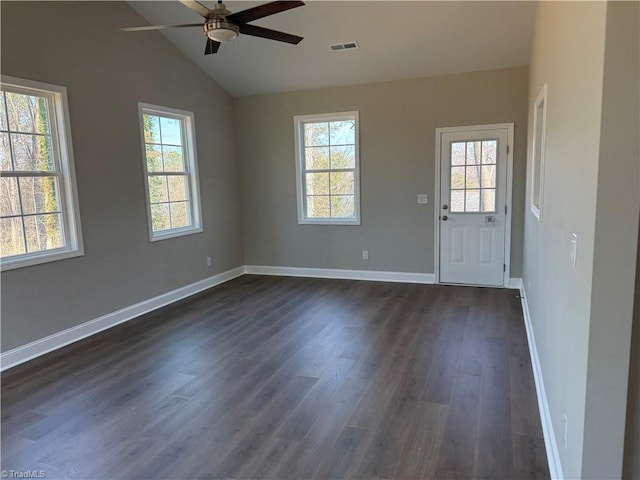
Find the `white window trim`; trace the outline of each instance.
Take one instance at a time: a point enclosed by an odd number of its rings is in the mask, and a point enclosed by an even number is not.
[[[545,163],[546,141],[546,119],[548,107],[547,98],[547,84],[545,83],[534,103],[533,134],[532,151],[531,189],[530,207],[531,211],[538,221],[542,223],[542,216],[544,196],[544,179]],[[538,205],[534,203],[535,193],[535,186],[536,172],[539,178]],[[543,104],[541,124],[541,131],[538,133],[538,118],[539,106]],[[536,139],[540,133],[539,153],[536,149]]]
[[[296,174],[296,184],[298,224],[331,225],[361,225],[360,204],[360,177],[359,132],[359,111],[349,111],[345,112],[294,116],[294,132],[295,152]],[[304,146],[302,139],[304,134],[303,127],[304,123],[327,121],[340,121],[342,120],[355,120],[355,130],[354,153],[355,157],[354,180],[354,197],[355,219],[342,219],[338,218],[324,219],[315,219],[306,217],[306,207],[305,190],[303,184],[304,181],[302,175],[304,171],[304,154],[303,150]]]
[[[153,242],[199,233],[203,231],[202,225],[198,167],[196,148],[194,113],[178,109],[139,102],[138,106],[140,134],[144,174],[145,196],[147,213],[149,242]],[[152,219],[146,156],[143,115],[145,113],[184,120],[185,124],[183,143],[188,157],[184,159],[189,176],[191,213],[193,222],[193,226],[177,229],[171,229],[159,232],[153,232]]]
[[[61,248],[7,257],[0,260],[1,271],[5,271],[35,265],[76,257],[84,255],[77,188],[75,173],[67,92],[66,87],[23,79],[6,75],[0,75],[0,82],[6,91],[15,91],[19,93],[33,92],[46,97],[49,103],[51,136],[60,172],[59,180],[60,188],[61,214],[65,246]]]

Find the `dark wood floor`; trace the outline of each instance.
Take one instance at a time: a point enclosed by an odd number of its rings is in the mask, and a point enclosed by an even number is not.
[[[244,276],[209,291],[3,373],[2,378],[2,470],[42,470],[48,478],[102,479],[343,478],[549,478],[524,327],[517,292],[509,290],[331,280]]]

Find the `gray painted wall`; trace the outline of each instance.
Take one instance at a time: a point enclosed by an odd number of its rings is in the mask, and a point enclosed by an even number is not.
[[[608,2],[607,15],[602,98],[602,113],[593,270],[587,387],[586,398],[583,464],[583,478],[619,478],[622,474],[630,346],[632,327],[638,224],[640,206],[640,2]]]
[[[435,129],[439,127],[508,122],[515,122],[513,221],[511,262],[512,276],[519,277],[521,273],[528,78],[527,66],[507,69],[344,87],[240,98],[234,99],[238,143],[237,148],[243,191],[243,217],[245,260],[246,264],[259,265],[332,268],[434,273],[434,225]],[[360,111],[361,215],[363,224],[355,226],[297,225],[293,116],[297,115],[347,111]],[[417,205],[417,193],[428,193],[429,205]],[[361,250],[369,250],[369,260],[361,260]]]
[[[629,386],[625,440],[624,464],[623,479],[636,479],[640,478],[640,236],[639,234],[637,252],[634,302],[633,325],[631,343],[631,359],[629,369]]]
[[[538,8],[530,70],[529,159],[531,152],[534,101],[544,83],[548,84],[546,164],[544,175],[544,210],[541,224],[527,209],[525,217],[524,280],[552,421],[565,478],[617,478],[621,476],[628,366],[640,189],[637,140],[638,122],[637,3],[622,4],[599,2],[540,2]],[[579,240],[577,264],[574,268],[569,261],[569,240],[571,233],[577,233]],[[568,446],[564,446],[564,414],[568,421]],[[635,14],[636,23],[626,19]]]
[[[232,100],[224,91],[159,33],[123,33],[118,27],[142,24],[147,22],[124,2],[1,2],[2,73],[67,87],[85,252],[82,257],[4,272],[2,276],[2,352],[108,313],[243,264],[239,202],[235,160]],[[194,111],[204,233],[151,243],[148,240],[137,101]],[[213,266],[206,268],[205,256],[212,256]]]

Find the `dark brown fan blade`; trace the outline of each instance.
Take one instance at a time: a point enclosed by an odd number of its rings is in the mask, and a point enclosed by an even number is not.
[[[198,23],[194,24],[178,24],[158,25],[154,25],[133,27],[129,27],[121,28],[120,30],[129,32],[132,31],[141,31],[158,30],[174,28],[193,27],[202,27],[202,23]]]
[[[220,43],[210,39],[211,38],[207,38],[207,41],[205,51],[205,55],[216,54],[221,44]]]
[[[245,24],[247,25],[240,25],[239,28],[241,34],[259,37],[293,44],[297,44],[304,39],[303,37],[273,30],[253,25]]]
[[[209,18],[211,11],[206,7],[198,2],[194,0],[180,0],[181,3],[205,18]]]
[[[305,5],[303,1],[276,1],[234,13],[228,16],[227,19],[234,23],[240,25],[281,12],[294,8]]]

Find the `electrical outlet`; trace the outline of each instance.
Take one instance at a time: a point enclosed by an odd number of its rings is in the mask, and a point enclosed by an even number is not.
[[[367,260],[369,258],[369,254],[368,250],[363,250],[362,253],[362,258],[363,260]]]
[[[427,204],[428,202],[428,198],[427,194],[418,194],[417,197],[417,203],[420,204]]]
[[[207,257],[206,258],[206,263],[207,267],[210,267],[212,264],[211,257],[209,256]]]
[[[567,449],[568,447],[568,422],[567,415],[565,414],[563,415],[564,421],[564,448]]]

